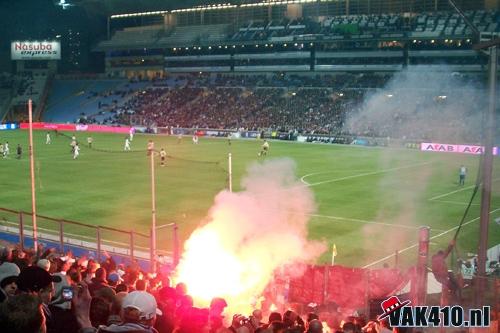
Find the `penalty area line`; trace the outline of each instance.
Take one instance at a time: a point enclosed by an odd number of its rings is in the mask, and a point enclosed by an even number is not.
[[[352,222],[360,223],[365,224],[371,224],[403,228],[415,230],[420,228],[418,227],[413,226],[398,224],[393,224],[389,223],[381,222],[366,220],[351,218],[332,216],[317,214],[309,214],[309,216],[314,217],[323,218],[341,221]]]
[[[309,183],[302,180],[305,176],[301,178],[301,180],[305,185],[309,187],[321,185],[323,184],[336,182],[355,178],[380,174],[395,171],[406,169],[413,168],[430,164],[435,163],[433,162],[423,162],[425,163],[420,163],[399,167],[380,170],[352,175],[339,178],[336,178],[318,182],[314,183]],[[311,174],[310,175],[306,175],[306,176],[310,176]]]
[[[440,203],[450,204],[461,205],[469,205],[469,203],[467,202],[452,201],[444,200],[432,200],[433,202]],[[470,205],[475,206],[480,206],[480,204],[473,203]]]
[[[465,187],[452,191],[439,195],[433,197],[428,199],[430,201],[431,201],[445,197],[450,195],[456,193],[470,189],[475,187],[477,185],[472,185]],[[496,181],[500,180],[500,178],[495,178],[497,179],[493,179],[492,182],[496,182]]]
[[[366,265],[361,268],[368,268],[391,258],[395,256],[394,252],[392,254],[380,259]],[[429,240],[432,240],[440,237],[457,229],[458,229],[459,226],[454,226],[456,227],[451,228],[440,233],[429,238]],[[398,254],[400,254],[418,246],[418,243],[416,243],[403,249],[398,251]],[[480,219],[480,217],[476,217],[476,218],[470,220],[462,224],[464,225],[461,226],[465,226],[476,221]],[[500,207],[489,212],[489,214],[492,214],[498,211],[500,211]]]

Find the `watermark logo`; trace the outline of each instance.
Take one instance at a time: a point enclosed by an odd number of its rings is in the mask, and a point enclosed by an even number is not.
[[[383,312],[378,318],[380,320],[388,320],[391,327],[416,327],[420,328],[429,327],[490,327],[490,306],[484,306],[482,308],[465,310],[459,305],[439,307],[440,306],[410,306],[411,302],[409,300],[401,301],[395,296],[391,296],[380,304]]]

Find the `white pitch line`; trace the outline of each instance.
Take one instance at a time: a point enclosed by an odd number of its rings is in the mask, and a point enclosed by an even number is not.
[[[394,252],[393,254],[387,256],[369,264],[364,266],[363,268],[367,268],[377,264],[391,258],[395,256]],[[459,226],[454,226],[456,227],[451,228],[436,235],[431,237],[430,237],[429,241],[434,239],[442,236],[457,229],[458,229]],[[416,243],[408,247],[398,251],[398,254],[405,252],[410,249],[414,248],[419,245]],[[461,225],[464,226],[474,222],[480,218],[481,217],[477,217],[464,223]],[[497,208],[497,209],[490,211],[489,214],[492,214],[498,211],[500,211],[500,208]]]
[[[452,204],[459,205],[467,205],[470,203],[466,202],[453,201],[443,200],[433,200],[433,202],[442,203]],[[480,206],[480,204],[477,204],[473,203],[472,206]]]
[[[447,193],[435,196],[427,200],[431,201],[442,198],[443,197],[456,193],[473,188],[477,185],[472,185],[470,186],[464,187],[457,190],[452,191]]]
[[[325,172],[320,172],[310,173],[305,175],[300,178],[300,181],[307,186],[311,184],[305,180],[305,178],[315,175],[332,173],[343,172],[355,172],[366,171],[366,169],[362,169],[358,170],[340,170]]]
[[[400,167],[381,170],[365,173],[358,174],[344,177],[327,180],[315,183],[311,183],[306,185],[310,187],[324,184],[329,183],[341,181],[355,178],[373,175],[385,173],[393,171],[396,171],[404,169],[412,168],[429,164],[431,164],[434,162],[425,162],[423,163],[419,163]]]
[[[317,173],[309,173],[311,174],[307,174],[300,178],[300,180],[304,185],[309,186],[310,184],[309,182],[305,181],[305,178],[313,175]]]
[[[167,224],[161,225],[156,227],[156,229],[161,229],[167,227],[173,226],[176,224],[174,223],[169,223]]]
[[[442,198],[443,197],[456,193],[473,188],[477,185],[469,185],[471,186],[464,187],[450,192],[435,196],[427,200],[431,201]],[[496,181],[500,180],[500,178],[495,178],[497,179],[493,179],[492,182],[496,182]]]
[[[360,223],[367,224],[371,224],[382,225],[386,226],[397,227],[415,230],[420,228],[418,227],[399,224],[394,224],[381,222],[366,220],[350,218],[331,216],[316,214],[309,214],[309,216],[337,220],[347,221]]]

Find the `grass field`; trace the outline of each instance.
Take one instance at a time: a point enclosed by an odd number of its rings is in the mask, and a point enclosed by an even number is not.
[[[308,237],[336,244],[338,251],[336,263],[353,266],[364,266],[390,255],[397,250],[404,250],[400,257],[403,265],[409,265],[416,254],[416,247],[409,248],[417,242],[418,226],[425,225],[431,226],[431,252],[445,245],[454,235],[452,228],[457,226],[472,192],[479,161],[479,157],[454,154],[424,153],[412,150],[277,142],[272,142],[268,159],[287,157],[295,162],[297,177],[314,192],[318,211],[310,217]],[[95,148],[112,151],[106,152],[86,148],[86,133],[76,133],[82,148],[79,160],[72,160],[68,137],[52,135],[52,145],[45,145],[45,132],[37,131],[35,135],[37,206],[38,214],[59,218],[147,233],[151,221],[150,176],[149,160],[145,152],[146,142],[152,136],[136,135],[132,145],[132,152],[123,153],[124,135],[108,134],[93,134]],[[164,146],[170,157],[166,168],[156,168],[157,200],[157,224],[163,225],[173,221],[178,222],[181,240],[185,240],[206,215],[217,193],[227,187],[227,153],[231,150],[233,157],[234,191],[241,190],[239,182],[248,166],[264,158],[257,156],[261,142],[254,140],[233,140],[231,147],[226,140],[200,138],[200,145],[192,145],[190,138],[184,138],[180,145],[174,137],[154,136],[156,150]],[[26,131],[0,131],[0,142],[10,141],[11,158],[0,160],[0,207],[31,212],[30,179],[29,175],[28,136]],[[458,240],[459,254],[477,251],[480,195],[477,195]],[[492,219],[500,217],[500,160],[495,158],[493,192],[491,204]],[[159,232],[159,248],[170,249],[171,231],[162,228]],[[500,243],[499,224],[490,223],[489,246]],[[464,187],[458,187],[458,168],[462,163],[468,167],[469,173]],[[22,160],[15,159],[15,147],[20,142],[24,149]],[[329,262],[331,253],[325,253],[319,261]],[[73,230],[68,231],[84,234],[85,230]],[[386,261],[394,263],[394,257]]]

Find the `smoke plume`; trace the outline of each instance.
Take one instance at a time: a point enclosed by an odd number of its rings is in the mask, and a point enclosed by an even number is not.
[[[307,227],[309,216],[315,209],[313,195],[309,188],[302,186],[295,177],[295,167],[292,161],[287,159],[281,159],[251,165],[242,181],[243,191],[235,193],[223,191],[216,196],[213,206],[209,212],[206,224],[194,231],[186,243],[183,255],[177,270],[177,281],[185,282],[197,305],[206,306],[213,297],[223,297],[227,300],[232,312],[240,311],[247,313],[250,308],[251,300],[259,296],[271,280],[276,269],[285,265],[314,261],[325,249],[323,245],[307,240]]]
[[[481,113],[485,106],[487,99],[485,95],[484,84],[481,77],[467,77],[451,71],[446,66],[440,67],[439,71],[423,66],[415,66],[398,73],[381,89],[367,93],[358,111],[351,114],[346,121],[346,131],[361,135],[407,139],[414,140],[426,140],[439,141],[445,143],[477,143],[481,141]]]

